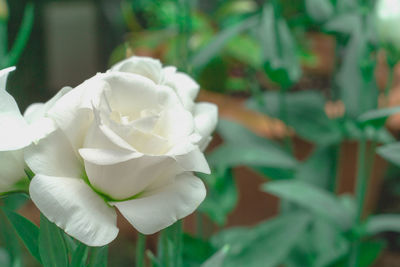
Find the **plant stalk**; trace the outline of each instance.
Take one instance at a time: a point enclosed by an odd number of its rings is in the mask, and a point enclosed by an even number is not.
[[[146,244],[146,237],[144,234],[138,233],[138,237],[136,245],[136,267],[144,267],[144,259]]]

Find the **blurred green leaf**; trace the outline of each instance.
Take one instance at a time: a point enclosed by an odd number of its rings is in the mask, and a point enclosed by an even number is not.
[[[207,215],[212,221],[221,226],[225,224],[228,215],[235,207],[237,203],[238,199],[238,194],[233,175],[232,169],[222,169],[217,170],[213,170],[210,175],[200,174],[199,172],[198,176],[204,181],[207,186],[207,197],[200,206],[199,210]]]
[[[385,159],[394,164],[397,166],[400,166],[400,143],[391,143],[393,144],[388,144],[384,146],[382,146],[377,149],[377,153]]]
[[[309,216],[303,213],[289,213],[262,223],[254,227],[237,227],[224,230],[220,232],[212,238],[212,242],[215,246],[220,248],[229,245],[230,249],[226,258],[223,266],[236,267],[242,266],[255,267],[261,266],[266,267],[271,267],[278,266],[287,256],[290,251],[293,247],[300,236],[305,230],[309,221]]]
[[[4,248],[0,248],[0,266],[11,266],[9,256],[7,252]]]
[[[310,184],[297,180],[282,180],[280,181],[273,181],[263,184],[262,189],[264,191],[277,196],[285,200],[291,201],[307,209],[334,224],[345,230],[350,228],[353,224],[354,220],[354,216],[344,209],[341,201],[333,194],[318,188]]]
[[[385,247],[385,242],[379,241],[368,241],[370,242],[365,242],[361,243],[359,255],[359,267],[365,267],[372,266],[379,256],[383,251]]]
[[[376,64],[376,58],[371,55],[374,51],[368,43],[369,33],[363,23],[363,19],[360,15],[356,21],[352,24],[354,28],[351,35],[350,39],[347,43],[343,57],[343,61],[335,78],[338,87],[340,91],[340,96],[346,108],[346,115],[352,118],[357,118],[359,115],[368,110],[376,108],[377,104],[378,91],[375,78],[374,80],[374,71]]]
[[[329,32],[342,33],[340,34],[348,35],[352,34],[359,22],[359,18],[357,14],[355,13],[345,13],[347,14],[339,15],[334,17],[325,24],[323,25],[323,29]]]
[[[214,255],[201,265],[201,267],[222,267],[223,265],[224,259],[226,258],[227,254],[229,251],[229,246],[225,246],[222,248],[217,252]]]
[[[208,158],[213,166],[222,166],[227,167],[241,165],[245,165],[253,167],[267,167],[288,169],[292,169],[296,167],[297,163],[293,156],[287,153],[283,147],[273,141],[256,135],[249,130],[237,123],[231,122],[232,121],[220,120],[217,130],[221,135],[225,142],[211,153]]]
[[[30,221],[22,216],[14,212],[4,209],[3,210],[10,221],[12,225],[24,243],[27,248],[30,252],[36,259],[40,264],[41,260],[39,250],[39,228]]]
[[[8,258],[10,263],[10,266],[15,267],[19,267],[23,266],[22,259],[22,257],[21,248],[17,238],[16,239],[16,235],[15,231],[11,225],[10,221],[7,218],[3,211],[3,209],[0,209],[0,232],[1,240],[4,241],[4,245],[6,250],[8,254]]]
[[[196,266],[198,266],[215,253],[215,249],[214,248],[208,241],[197,238],[185,233],[183,237],[184,246],[183,247],[183,253],[184,261],[185,265]]]
[[[338,229],[335,228],[331,225],[321,220],[317,220],[313,226],[312,235],[312,239],[311,241],[316,251],[316,256],[315,261],[313,266],[318,267],[328,266],[342,257],[345,256],[348,251],[350,246],[349,242]]]
[[[243,165],[248,166],[257,166],[279,168],[287,169],[291,169],[296,168],[297,162],[294,158],[287,154],[282,150],[272,149],[274,148],[259,147],[254,145],[246,144],[239,144],[224,144],[220,146],[211,153],[208,158],[212,165],[216,166],[231,167]]]
[[[301,164],[299,166],[296,173],[296,177],[297,179],[311,184],[321,188],[328,189],[331,185],[331,181],[337,178],[332,176],[336,170],[335,162],[337,155],[337,148],[329,146],[330,147],[322,147],[316,148],[315,152]]]
[[[257,22],[258,16],[254,15],[242,20],[238,23],[227,28],[221,31],[204,47],[194,54],[190,60],[192,66],[196,69],[201,68],[206,65],[209,61],[215,57],[231,38],[246,30],[255,26]]]
[[[372,126],[376,128],[380,128],[384,126],[386,121],[388,117],[392,115],[400,112],[400,106],[396,106],[396,107],[385,108],[381,109],[371,110],[366,112],[359,116],[358,121],[364,126]]]
[[[259,44],[255,39],[248,36],[243,35],[239,35],[234,37],[228,42],[224,52],[235,59],[256,69],[260,68],[262,64],[261,63],[261,48]]]
[[[303,138],[311,142],[326,146],[333,143],[338,143],[342,138],[342,131],[338,122],[328,118],[325,112],[325,100],[321,93],[311,90],[292,93],[287,93],[285,97],[287,109],[287,122],[289,126],[293,127],[296,133]],[[264,106],[259,105],[256,99],[252,98],[247,101],[247,107],[254,110],[265,113],[270,116],[279,118],[279,107],[278,92],[266,92],[264,95]]]
[[[67,250],[63,236],[60,229],[53,223],[48,220],[44,215],[41,215],[40,223],[39,240],[39,250],[42,261],[44,267],[68,267],[68,255]]]
[[[278,83],[283,89],[287,89],[299,79],[301,75],[301,70],[298,58],[297,57],[297,49],[295,41],[286,22],[283,18],[276,18],[274,9],[271,4],[267,4],[263,9],[261,20],[259,25],[258,34],[262,48],[263,55],[264,69],[269,78],[274,82]]]
[[[107,267],[108,263],[108,246],[105,246],[101,247],[92,247],[89,259],[89,263],[88,267]]]
[[[383,214],[381,215],[376,215],[369,217],[366,223],[366,233],[369,235],[374,235],[383,232],[387,231],[394,232],[400,232],[400,215],[398,214]]]
[[[77,267],[82,267],[86,266],[86,262],[88,254],[88,247],[82,243],[80,243],[72,255],[71,259],[71,263],[70,266]]]
[[[323,22],[327,20],[332,16],[334,12],[334,8],[330,0],[306,0],[305,2],[307,14],[315,21],[318,22]]]

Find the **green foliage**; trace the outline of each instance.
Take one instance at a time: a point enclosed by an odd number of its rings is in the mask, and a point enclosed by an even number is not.
[[[4,209],[3,208],[3,212],[4,212],[21,239],[30,252],[36,259],[39,262],[41,262],[41,258],[39,252],[39,231],[38,227],[24,217],[14,212]]]
[[[321,93],[309,90],[305,91],[285,94],[285,98],[287,107],[287,124],[294,128],[295,132],[301,137],[314,143],[326,145],[341,142],[342,132],[339,122],[328,118],[324,108],[325,100]],[[264,106],[260,106],[256,99],[249,99],[246,105],[250,108],[264,113],[270,116],[282,119],[279,113],[279,92],[266,92],[263,98]]]
[[[266,5],[263,9],[258,31],[261,46],[262,46],[264,72],[265,71],[271,81],[278,83],[285,90],[298,81],[301,75],[301,70],[297,56],[297,50],[295,41],[285,20],[277,14],[272,5]]]
[[[212,221],[221,226],[223,226],[226,222],[228,214],[234,209],[238,200],[238,194],[233,175],[232,169],[218,168],[214,169],[210,175],[197,174],[204,181],[207,186],[207,197],[201,205],[200,204],[199,210],[207,215]]]
[[[377,153],[384,158],[390,162],[396,165],[396,166],[400,166],[400,144],[398,143],[393,143],[378,148]]]
[[[223,230],[212,238],[212,243],[217,247],[222,247],[229,245],[229,250],[223,266],[229,266],[233,267],[238,266],[257,266],[272,267],[277,266],[282,263],[308,225],[309,219],[308,215],[301,213],[294,213],[292,214],[287,214],[260,224],[252,228],[246,227],[239,227]]]
[[[229,26],[227,29],[223,30],[219,33],[204,47],[194,54],[190,60],[191,65],[196,69],[204,66],[214,58],[227,43],[228,41],[242,32],[250,28],[255,26],[257,21],[257,16],[251,16],[244,19],[234,25]]]
[[[52,223],[45,217],[41,215],[40,223],[39,240],[39,250],[42,261],[43,267],[69,267],[67,250],[63,236],[61,230],[56,225]]]
[[[296,167],[297,161],[290,155],[278,144],[274,142],[258,136],[236,123],[225,121],[220,121],[217,131],[220,132],[226,143],[218,148],[210,154],[208,158],[213,166],[232,167],[230,166],[245,165],[255,167],[268,167],[286,169],[292,169]]]
[[[306,10],[308,14],[314,21],[318,22],[322,22],[326,21],[333,15],[334,11],[334,7],[330,1],[331,0],[305,0]]]
[[[262,188],[264,191],[272,194],[278,196],[283,199],[288,200],[304,208],[334,224],[335,224],[344,230],[349,229],[353,225],[355,218],[354,210],[346,208],[340,198],[333,194],[322,190],[310,184],[296,180],[283,180],[281,181],[274,181],[264,184]]]

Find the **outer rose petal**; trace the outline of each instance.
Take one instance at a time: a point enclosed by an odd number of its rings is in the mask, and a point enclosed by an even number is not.
[[[0,71],[0,138],[0,151],[16,150],[24,147],[30,144],[32,139],[29,133],[27,125],[20,112],[17,104],[13,97],[8,93],[6,91],[6,83],[9,72],[15,70],[15,67],[9,67],[11,68],[4,69]]]
[[[151,192],[148,192],[139,198],[127,201],[110,203],[118,208],[122,215],[140,232],[146,234],[152,234],[165,228],[171,225],[178,220],[185,217],[193,212],[200,204],[204,199],[206,195],[206,190],[202,181],[190,173],[184,173],[177,177],[174,183]]]
[[[194,100],[199,92],[200,86],[189,76],[185,73],[177,72],[175,67],[167,67],[163,69],[164,75],[164,81],[165,85],[170,86],[174,89],[184,106],[188,110],[192,110],[194,104]]]
[[[53,177],[41,175],[36,175],[31,182],[30,187],[30,194],[33,201],[43,214],[67,233],[87,245],[92,246],[102,246],[107,244],[115,239],[119,231],[116,225],[116,213],[114,209],[107,206],[103,199],[100,198],[83,180],[59,177]]]
[[[57,129],[46,137],[38,142],[38,144],[33,144],[25,149],[25,160],[34,173],[38,174],[42,174],[50,176],[71,177],[81,177],[83,171],[83,167],[67,138],[61,130]]]
[[[200,103],[195,105],[194,114],[194,119],[196,132],[200,134],[202,137],[198,144],[201,149],[204,150],[210,140],[210,136],[215,129],[217,124],[218,118],[218,109],[216,105],[209,103]]]
[[[85,160],[85,167],[90,183],[97,189],[108,195],[114,199],[120,200],[128,198],[140,193],[150,185],[158,180],[168,179],[171,177],[175,177],[177,173],[182,172],[182,169],[177,165],[175,160],[166,156],[151,156],[143,155],[139,157],[133,153],[130,159],[128,154],[122,155],[116,151],[108,151],[104,150],[100,152],[98,150],[86,149],[80,150],[82,156]],[[119,158],[119,163],[116,157],[117,154]]]
[[[0,152],[0,192],[4,192],[10,190],[15,183],[16,183],[26,176],[24,169],[25,166],[24,161],[23,154],[22,150],[15,150],[17,151],[12,151]]]
[[[155,83],[158,84],[161,82],[162,78],[161,74],[162,66],[159,60],[147,57],[139,57],[133,56],[118,63],[111,68],[111,71],[117,71],[131,73],[141,75],[151,80]]]
[[[57,101],[63,96],[73,89],[70,87],[64,87],[54,96],[48,101],[45,103],[36,103],[32,104],[25,110],[24,115],[25,120],[29,123],[32,123],[46,116],[47,111],[52,108]]]
[[[182,168],[183,170],[187,171],[200,172],[204,173],[209,174],[211,171],[203,153],[202,153],[198,147],[193,145],[189,143],[183,143],[182,145],[174,147],[172,150],[167,153],[169,155],[173,157]]]

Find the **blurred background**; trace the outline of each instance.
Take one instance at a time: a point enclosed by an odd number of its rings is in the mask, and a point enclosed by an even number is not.
[[[400,103],[400,69],[396,66],[400,53],[400,1],[394,0],[212,0],[100,0],[94,1],[0,0],[0,63],[2,67],[17,65],[17,71],[10,76],[7,90],[15,97],[22,111],[31,103],[45,101],[64,86],[76,86],[96,73],[105,71],[116,62],[133,55],[157,57],[166,65],[174,65],[191,75],[202,86],[197,100],[217,103],[221,121],[208,152],[213,174],[203,177],[208,189],[208,197],[197,212],[185,221],[185,266],[196,266],[227,244],[232,246],[223,266],[400,266],[400,220],[397,216],[400,210],[400,151],[396,145],[400,128],[400,117],[395,114]],[[110,266],[129,266],[134,258],[134,230],[121,219],[120,223],[125,233],[111,246]],[[38,215],[31,203],[21,207],[21,212],[36,221]],[[156,235],[147,244],[149,249],[156,251]]]

